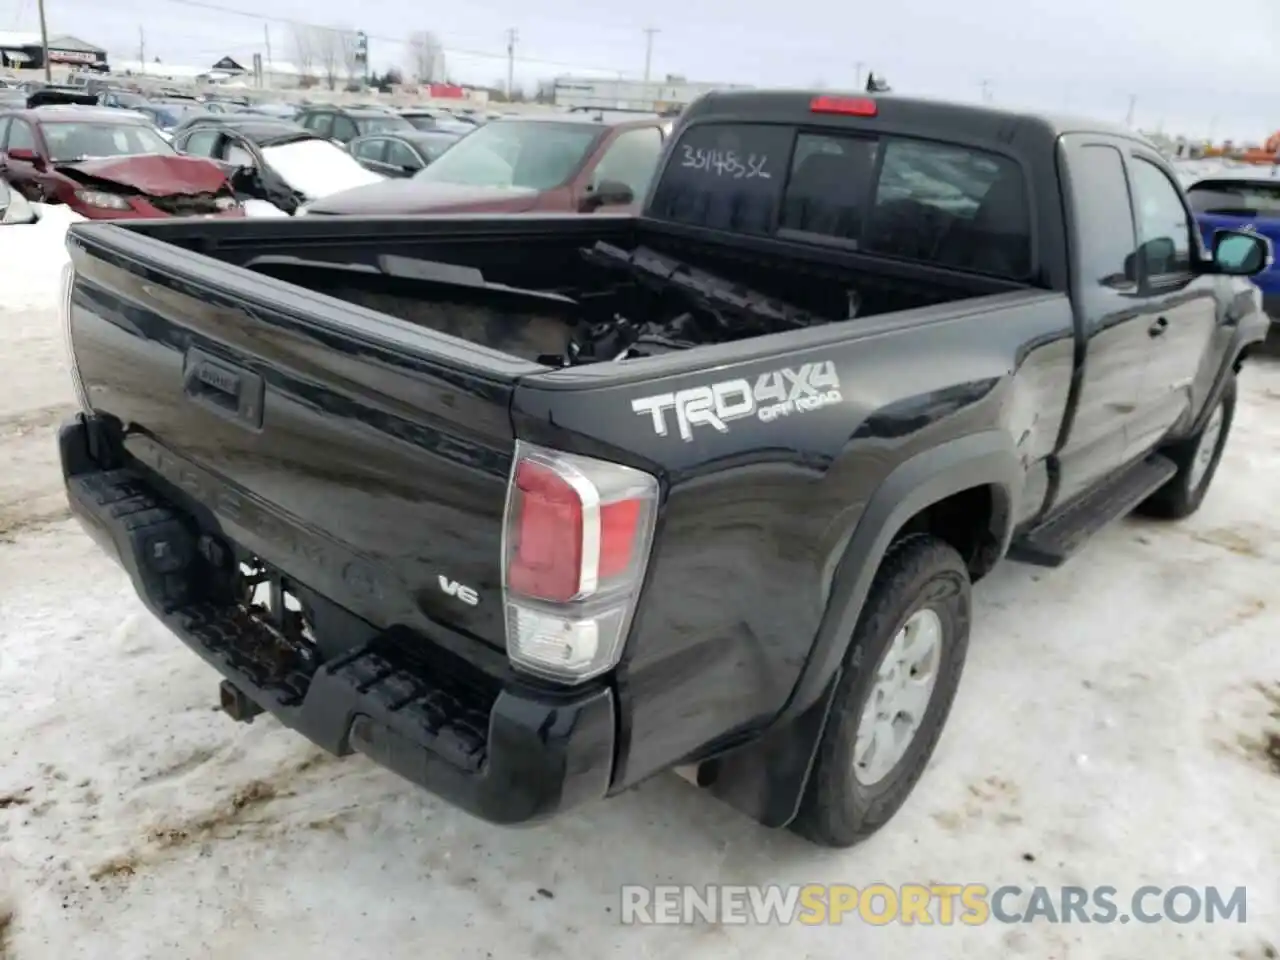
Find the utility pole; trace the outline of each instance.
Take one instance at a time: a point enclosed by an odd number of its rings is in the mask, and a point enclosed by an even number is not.
[[[52,83],[51,68],[49,56],[48,36],[46,20],[44,0],[38,0],[38,10],[40,25],[42,52],[45,76],[46,82]]]
[[[1137,99],[1137,95],[1130,95],[1128,109],[1125,122],[1127,127],[1132,128],[1134,123],[1135,117]]]
[[[268,73],[273,73],[272,62],[271,40],[269,30],[269,25],[264,22],[264,36],[267,67]]]
[[[139,62],[145,65],[146,61],[145,50],[145,36],[144,29],[140,24],[138,29],[139,35],[139,45],[138,52]]]
[[[659,32],[658,28],[654,28],[650,27],[643,30],[646,37],[646,46],[643,79],[646,85],[649,83],[651,75],[651,66],[654,36]]]
[[[518,39],[518,33],[515,28],[511,28],[506,31],[507,39],[507,57],[508,61],[506,94],[508,102],[512,100],[514,85],[514,57],[515,45]]]
[[[991,81],[984,79],[980,81],[981,99],[983,103],[990,103],[992,99],[991,94]]]

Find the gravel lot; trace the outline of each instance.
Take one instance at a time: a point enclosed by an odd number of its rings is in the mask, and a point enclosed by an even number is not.
[[[833,854],[758,828],[671,775],[533,830],[498,830],[471,819],[363,760],[327,758],[265,716],[247,727],[216,713],[216,676],[146,615],[122,576],[67,518],[55,464],[54,429],[70,402],[51,294],[27,291],[0,318],[0,704],[0,959],[308,957],[448,958],[657,957],[1024,957],[1042,960],[1093,958],[1274,958],[1280,941],[1280,647],[1276,642],[1280,605],[1280,366],[1257,364],[1246,371],[1234,434],[1210,498],[1195,519],[1173,527],[1131,520],[1108,531],[1066,567],[1051,572],[1006,564],[979,587],[974,642],[953,718],[921,786],[891,826],[860,848]],[[1248,924],[898,926],[752,927],[628,927],[618,924],[620,884],[811,882],[959,882],[1116,886],[1123,894],[1143,884],[1248,886]]]

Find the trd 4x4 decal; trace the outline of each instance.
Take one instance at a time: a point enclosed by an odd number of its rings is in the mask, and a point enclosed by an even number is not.
[[[722,433],[728,432],[728,422],[752,416],[764,422],[771,422],[781,417],[807,412],[841,402],[840,382],[832,361],[803,364],[798,370],[786,368],[760,375],[753,385],[747,379],[735,379],[632,400],[631,406],[635,414],[650,416],[655,433],[665,437],[669,431],[668,411],[673,411],[676,428],[683,441],[693,441],[693,427],[700,425],[709,426]]]

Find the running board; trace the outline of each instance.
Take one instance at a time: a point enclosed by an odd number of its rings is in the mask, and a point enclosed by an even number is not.
[[[1102,486],[1080,498],[1025,534],[1011,545],[1007,558],[1019,562],[1048,567],[1059,567],[1092,536],[1110,523],[1125,516],[1167,482],[1178,471],[1175,463],[1163,455],[1155,454],[1118,473]]]

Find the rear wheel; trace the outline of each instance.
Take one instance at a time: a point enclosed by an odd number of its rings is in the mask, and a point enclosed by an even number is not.
[[[1198,433],[1166,450],[1165,454],[1177,464],[1178,471],[1165,485],[1140,506],[1139,512],[1151,516],[1168,519],[1183,519],[1198,510],[1214,477],[1227,441],[1233,420],[1237,394],[1235,377],[1233,375],[1227,382],[1213,410]]]
[[[971,588],[967,567],[954,548],[930,535],[911,535],[892,546],[876,576],[854,635],[801,807],[791,829],[823,846],[848,847],[866,838],[890,820],[913,790],[932,754],[950,710],[961,675],[969,638]]]

